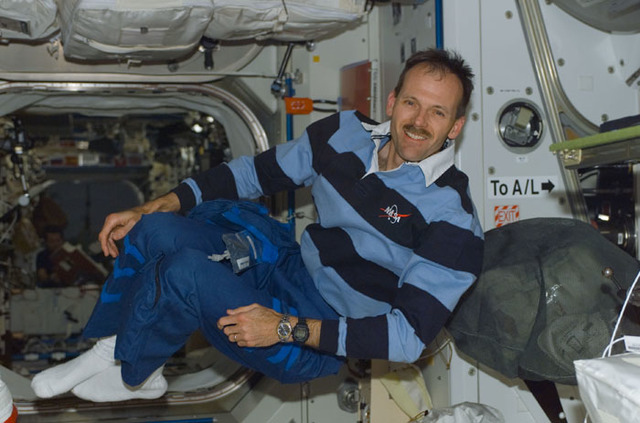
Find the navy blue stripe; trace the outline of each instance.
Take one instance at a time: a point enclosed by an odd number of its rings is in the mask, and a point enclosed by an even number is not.
[[[333,354],[336,354],[338,349],[339,320],[323,320],[322,322],[319,343],[319,350]]]
[[[234,177],[230,167],[225,164],[221,164],[193,177],[193,179],[200,189],[203,195],[203,201],[206,201],[219,198],[234,200],[238,199],[237,189]],[[182,205],[182,196],[176,191],[175,191],[181,199],[181,205],[183,210],[191,209]]]
[[[340,114],[335,114],[326,118],[311,124],[306,130],[309,140],[313,157],[313,168],[319,175],[325,167],[333,160],[337,153],[328,143],[329,139],[340,129]]]
[[[461,204],[464,210],[471,215],[473,215],[473,204],[468,192],[468,176],[453,166],[452,166],[435,182],[438,187],[452,187],[458,194],[460,196]]]
[[[422,240],[415,253],[426,259],[452,269],[467,272],[478,276],[482,269],[482,262],[484,247],[484,241],[476,236],[471,232],[444,221],[438,221],[430,224],[423,233]]]
[[[365,167],[355,154],[351,152],[338,154],[333,147],[329,144],[329,140],[340,128],[340,114],[336,114],[310,125],[307,129],[307,135],[308,135],[313,157],[313,167],[317,174],[333,173],[327,170],[329,165],[333,171],[343,169],[351,169],[350,174],[359,179],[366,171]],[[355,116],[362,122],[377,125],[377,123],[359,112],[355,112]],[[340,159],[340,163],[335,162]]]
[[[394,303],[394,307],[401,311],[409,323],[414,329],[417,335],[425,345],[429,344],[439,332],[451,313],[445,306],[434,297],[428,293],[410,284],[405,283],[398,292]]]
[[[185,212],[191,209],[196,206],[196,200],[194,194],[192,190],[188,185],[184,183],[180,183],[180,184],[170,191],[177,195],[179,200],[181,209],[180,210],[181,212]]]
[[[301,185],[295,184],[293,180],[284,173],[277,161],[276,154],[276,149],[272,148],[256,156],[254,160],[254,164],[259,183],[260,183],[262,191],[264,195],[271,195],[274,193],[289,190],[293,190],[301,187]]]
[[[323,228],[318,224],[312,224],[307,227],[307,231],[318,250],[321,263],[325,266],[334,269],[351,288],[369,297],[385,303],[391,303],[396,294],[398,283],[398,276],[387,269],[371,261],[362,258],[355,249],[351,239],[345,231],[340,228]]]
[[[388,323],[385,315],[359,319],[347,319],[346,356],[352,358],[381,359],[388,359],[388,353],[389,349],[388,340]]]

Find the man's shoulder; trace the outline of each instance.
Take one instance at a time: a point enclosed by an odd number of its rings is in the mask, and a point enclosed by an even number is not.
[[[316,121],[311,124],[307,127],[307,134],[312,141],[320,141],[329,142],[330,139],[334,140],[341,139],[348,134],[347,140],[353,141],[353,136],[359,133],[364,134],[368,133],[363,126],[363,123],[374,124],[378,124],[358,111],[352,110],[347,111],[341,111]]]
[[[464,213],[472,216],[476,215],[475,207],[471,198],[469,188],[469,180],[468,176],[454,165],[452,165],[435,183],[441,188],[451,188],[450,192],[454,193],[454,199],[457,204],[459,200],[460,206]]]
[[[452,165],[437,179],[436,184],[441,187],[446,186],[468,188],[469,180],[468,176],[454,165]]]

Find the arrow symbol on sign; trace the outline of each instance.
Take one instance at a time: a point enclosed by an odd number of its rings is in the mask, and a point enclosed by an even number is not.
[[[547,182],[543,182],[541,185],[542,190],[546,190],[550,193],[553,189],[555,186],[549,179]]]

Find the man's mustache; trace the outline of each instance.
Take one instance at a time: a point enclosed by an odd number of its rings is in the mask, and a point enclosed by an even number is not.
[[[416,126],[410,125],[406,125],[402,127],[405,132],[409,132],[420,137],[429,139],[433,137],[432,136],[430,132],[426,130],[419,128],[414,127]]]

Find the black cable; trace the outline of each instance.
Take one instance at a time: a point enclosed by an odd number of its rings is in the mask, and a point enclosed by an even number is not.
[[[313,111],[329,113],[335,113],[339,111],[336,109],[331,109],[319,108],[313,107]]]
[[[312,102],[315,103],[332,104],[337,104],[337,101],[324,99],[312,99]]]

